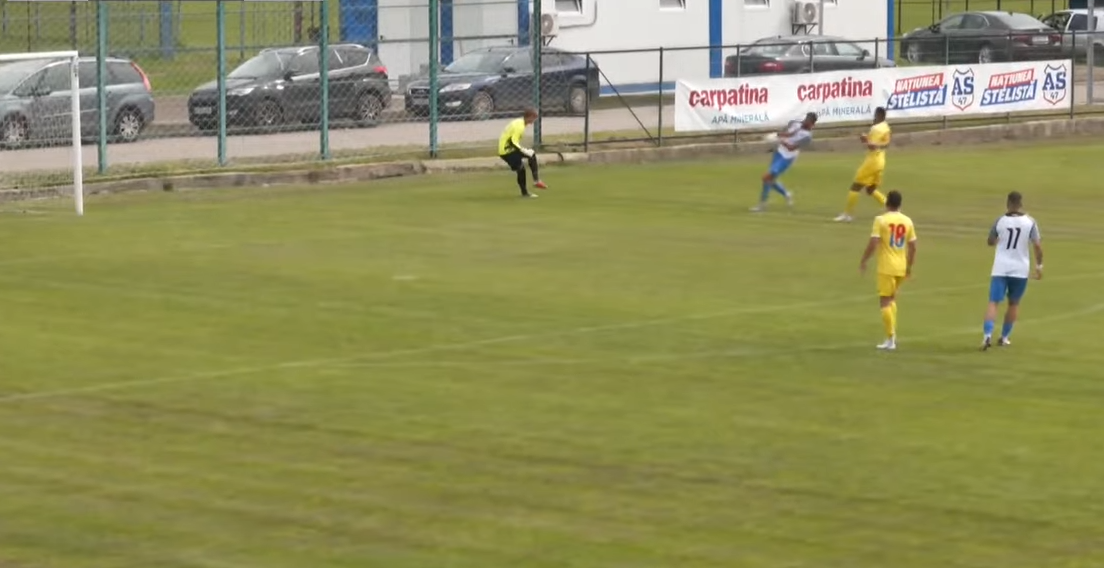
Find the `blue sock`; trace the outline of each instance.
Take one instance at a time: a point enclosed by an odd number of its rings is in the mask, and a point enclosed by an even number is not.
[[[783,185],[776,181],[772,184],[772,188],[784,197],[788,197],[789,196],[788,192]]]
[[[1008,322],[1004,322],[1002,328],[1002,332],[1001,336],[1004,338],[1008,338],[1013,328],[1014,323]]]
[[[761,198],[760,203],[766,203],[768,199],[769,193],[771,189],[771,182],[764,181],[762,187]]]
[[[991,336],[993,332],[995,325],[993,320],[985,320],[983,327],[983,331],[985,336]]]

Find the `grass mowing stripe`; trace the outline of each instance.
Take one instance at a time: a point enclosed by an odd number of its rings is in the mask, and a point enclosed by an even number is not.
[[[477,347],[567,336],[660,326],[675,323],[740,315],[796,310],[870,301],[869,294],[849,298],[769,306],[737,308],[718,312],[660,319],[583,327],[565,330],[512,335],[459,343],[435,345],[327,359],[292,361],[248,367],[241,367],[193,374],[99,384],[73,389],[0,395],[0,404],[55,398],[173,383],[209,380],[290,369],[316,368],[353,363],[359,361],[463,350]],[[963,290],[985,288],[989,285],[968,285],[921,289],[908,295],[932,294]],[[775,355],[791,352],[843,349],[860,346],[853,343],[825,347],[801,347],[774,351]],[[1088,273],[1049,278],[1048,281],[1074,281],[1104,277],[1104,273]],[[748,352],[722,352],[722,356],[767,356],[766,352],[753,350]],[[716,354],[693,354],[661,357],[665,360],[716,356]],[[1072,314],[1085,314],[1097,312],[1100,305],[1095,305]],[[652,359],[646,357],[642,359],[630,358],[628,362],[645,362]],[[929,339],[943,335],[924,336]],[[1065,319],[1064,314],[1057,319]]]

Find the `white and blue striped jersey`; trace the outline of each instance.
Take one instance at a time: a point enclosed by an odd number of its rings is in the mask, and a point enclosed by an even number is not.
[[[779,143],[777,151],[780,156],[788,160],[793,160],[797,158],[802,148],[810,143],[812,139],[812,131],[802,128],[802,121],[790,121],[783,135],[779,136]],[[794,147],[792,151],[787,145]]]

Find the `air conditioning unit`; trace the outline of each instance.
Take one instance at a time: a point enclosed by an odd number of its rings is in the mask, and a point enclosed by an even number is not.
[[[815,24],[819,22],[819,3],[813,1],[797,0],[793,6],[793,18],[792,23],[804,25],[811,24]]]
[[[541,37],[554,37],[558,35],[559,31],[559,18],[557,13],[543,13],[540,18],[540,33]]]

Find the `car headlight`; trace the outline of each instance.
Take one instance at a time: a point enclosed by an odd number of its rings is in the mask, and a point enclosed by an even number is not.
[[[469,89],[472,85],[469,83],[455,83],[444,86],[440,90],[440,92],[448,92],[463,91]]]
[[[238,88],[230,90],[227,94],[231,96],[245,96],[249,94],[255,90],[255,87],[245,87],[243,88]]]

